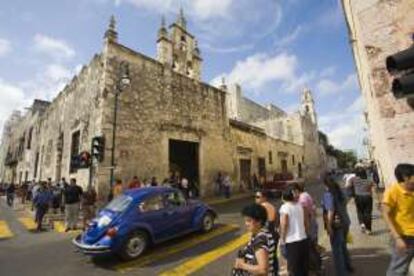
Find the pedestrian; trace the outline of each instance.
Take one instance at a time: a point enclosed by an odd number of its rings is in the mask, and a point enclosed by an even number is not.
[[[47,186],[46,182],[42,182],[37,193],[33,200],[34,205],[36,209],[35,220],[37,224],[36,232],[37,231],[39,232],[43,230],[42,227],[42,222],[45,215],[46,214],[53,199],[53,196],[50,190]]]
[[[14,200],[15,196],[16,188],[14,183],[13,182],[9,184],[6,190],[6,197],[8,206],[13,207]]]
[[[21,187],[21,203],[24,204],[26,203],[26,200],[28,196],[28,191],[29,185],[27,181],[24,181]]]
[[[229,175],[227,173],[224,178],[223,183],[224,195],[226,199],[230,198],[231,194],[231,179]]]
[[[269,200],[269,193],[264,191],[257,191],[255,195],[255,201],[256,203],[261,205],[262,206],[266,209],[267,217],[266,226],[270,233],[271,233],[273,240],[275,243],[275,245],[277,245],[279,241],[279,235],[277,231],[279,224],[279,220],[277,212],[274,206],[273,205]],[[278,274],[279,268],[277,255],[276,253],[276,249],[275,247],[273,266],[273,271],[274,271],[277,276]]]
[[[318,244],[318,224],[317,219],[316,206],[312,197],[309,193],[305,191],[304,183],[294,183],[292,187],[293,187],[294,196],[296,201],[304,208],[305,214],[309,223],[309,231],[308,235],[309,239],[309,269],[317,272],[321,272],[322,268],[322,259],[320,254],[320,250]]]
[[[133,189],[140,188],[142,184],[141,183],[138,177],[136,176],[135,175],[130,183],[129,182],[128,189]]]
[[[385,221],[391,233],[391,236],[393,240],[391,261],[387,271],[387,276],[402,276],[408,275],[409,267],[414,258],[414,164],[398,164],[395,169],[395,176],[398,182],[389,187],[384,193],[382,210]]]
[[[63,178],[62,176],[61,181],[60,183],[62,188],[64,189],[68,187],[69,185],[66,180],[64,176]]]
[[[372,180],[375,184],[377,189],[379,190],[380,188],[380,180],[377,166],[374,161],[371,161],[370,172],[370,176]]]
[[[154,187],[158,186],[158,183],[156,177],[152,177],[151,180],[150,186]]]
[[[60,183],[57,183],[52,189],[53,199],[52,203],[53,213],[56,214],[61,206],[62,202],[62,197],[63,191],[60,185]]]
[[[334,265],[337,276],[345,276],[354,271],[352,266],[347,247],[346,240],[349,231],[350,223],[350,219],[346,207],[347,199],[336,181],[331,176],[325,176],[324,181],[325,191],[323,195],[322,201],[323,217],[326,231],[329,237],[333,254]]]
[[[76,184],[76,179],[72,178],[69,184],[64,191],[65,211],[65,223],[66,225],[65,232],[76,229],[77,223],[79,216],[80,204],[81,198],[83,191],[81,187]]]
[[[113,192],[112,190],[113,198],[114,198],[122,194],[123,194],[123,185],[122,180],[118,179],[117,179],[114,186],[113,187]]]
[[[96,207],[95,206],[97,198],[97,194],[94,187],[90,186],[87,190],[87,191],[83,193],[82,198],[82,205],[83,225],[83,231],[85,231],[90,221],[94,218],[95,214]]]
[[[62,193],[69,185],[64,177],[61,178],[60,186],[62,190]],[[65,204],[63,194],[62,195],[62,200],[60,204],[60,209],[61,213],[65,213]]]
[[[36,182],[34,178],[30,183],[28,187],[28,200],[31,201],[33,200],[33,189],[36,184]]]
[[[275,258],[274,255],[276,245],[272,235],[266,227],[267,217],[266,209],[261,205],[254,203],[243,208],[242,212],[247,230],[247,231],[251,233],[251,238],[247,245],[243,249],[238,252],[238,256],[236,260],[232,271],[232,275],[241,275],[245,276],[256,275],[263,275],[272,276],[277,275],[274,269],[273,263]]]
[[[215,187],[214,188],[216,197],[222,194],[223,192],[223,176],[221,172],[219,171],[215,179],[214,183]]]
[[[309,223],[309,232],[310,236],[309,238],[317,243],[318,235],[318,227],[316,215],[316,206],[312,197],[309,193],[305,191],[305,188],[303,183],[294,183],[292,186],[293,191],[295,199],[304,209],[306,215],[308,219],[307,220]]]
[[[189,182],[187,178],[183,177],[181,180],[180,188],[184,195],[186,199],[188,199],[190,195],[189,193],[190,191],[189,186]]]
[[[374,182],[368,179],[367,173],[365,169],[361,167],[357,167],[355,171],[355,177],[349,180],[349,183],[347,183],[346,189],[351,189],[353,192],[355,198],[355,202],[357,211],[357,215],[361,230],[361,232],[372,236],[372,221],[373,199],[373,194],[375,191],[375,186]]]
[[[280,208],[279,212],[280,214],[280,242],[281,252],[283,252],[287,261],[288,273],[292,276],[308,276],[309,258],[309,243],[307,234],[308,230],[308,219],[303,208],[299,203],[295,201],[293,190],[291,186],[282,192],[282,199],[284,202]]]
[[[258,190],[260,185],[259,182],[258,178],[256,174],[257,173],[254,173],[252,179],[253,187],[253,191],[257,191]]]

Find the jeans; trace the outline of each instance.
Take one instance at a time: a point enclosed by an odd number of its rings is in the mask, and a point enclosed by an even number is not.
[[[360,224],[364,224],[367,230],[371,231],[372,229],[372,217],[373,201],[372,196],[366,195],[356,195],[355,200],[357,211],[358,220]]]
[[[12,207],[13,206],[14,198],[14,193],[7,193],[6,198],[7,198],[7,202],[8,206]]]
[[[72,228],[72,229],[76,228],[78,220],[79,215],[79,211],[80,207],[79,203],[74,203],[72,204],[66,204],[65,209],[65,214],[66,228]]]
[[[346,243],[346,237],[348,233],[348,230],[343,228],[338,228],[333,230],[333,233],[330,239],[334,262],[336,275],[339,276],[346,276],[349,274],[348,271],[351,270],[351,264],[349,254]]]
[[[408,250],[407,252],[400,255],[397,251],[395,245],[395,243],[392,244],[392,250],[391,261],[387,271],[387,276],[404,276],[408,275],[408,272],[410,264],[413,261],[414,257],[414,237],[405,237],[404,240],[408,246]]]
[[[36,211],[35,220],[37,224],[37,228],[39,231],[42,227],[42,222],[44,217],[48,210],[48,206],[46,205],[40,205],[42,206],[37,206]]]

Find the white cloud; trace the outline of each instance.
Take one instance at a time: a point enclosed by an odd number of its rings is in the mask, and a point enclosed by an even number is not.
[[[334,145],[335,147],[343,149],[356,149],[360,155],[364,153],[364,149],[362,143],[363,139],[365,136],[364,130],[365,124],[363,116],[364,104],[363,97],[360,96],[354,100],[352,104],[345,108],[340,112],[329,113],[319,117],[319,126],[328,136],[330,143]]]
[[[12,50],[11,46],[11,42],[9,40],[0,38],[0,57],[7,55]]]
[[[221,84],[221,79],[224,77],[228,83],[239,83],[245,88],[255,90],[252,92],[258,92],[266,86],[270,84],[279,87],[278,91],[285,92],[298,92],[310,82],[315,76],[314,72],[299,74],[298,71],[298,63],[296,55],[285,53],[274,54],[258,53],[248,57],[243,60],[237,62],[233,69],[230,72],[221,74],[217,76],[211,81],[212,85],[217,86]]]
[[[7,82],[0,78],[0,133],[2,133],[4,123],[8,118],[14,110],[23,108],[28,102],[26,98],[22,89],[12,84]]]
[[[51,100],[63,89],[65,85],[69,83],[71,79],[76,73],[76,69],[71,70],[64,66],[60,64],[50,64],[45,66],[44,70],[40,71],[33,79],[23,82],[20,85],[24,90],[30,92],[30,96],[34,99],[34,98],[38,98],[47,100]]]
[[[284,37],[280,38],[281,39],[276,40],[275,45],[277,48],[284,48],[288,46],[294,42],[304,30],[303,26],[299,25],[294,30]]]
[[[64,58],[66,59],[74,57],[76,53],[74,49],[66,42],[63,40],[58,39],[42,34],[36,34],[34,37],[34,44],[35,42],[34,48],[38,51],[51,56],[58,59]]]
[[[174,0],[115,0],[115,4],[119,5],[123,3],[122,2],[131,4],[138,8],[145,9],[158,13],[176,13],[181,6],[186,11],[193,15],[195,19],[200,20],[204,20],[217,17],[227,17],[230,13],[230,9],[234,1],[235,0],[184,0],[180,1]]]
[[[351,91],[354,91],[358,89],[358,86],[357,77],[355,73],[348,75],[343,81],[339,82],[333,81],[334,80],[324,78],[319,81],[316,86],[317,90],[317,92],[322,96],[333,95],[343,92],[341,93],[347,93]]]
[[[282,81],[286,82],[290,80],[295,76],[295,72],[297,65],[297,60],[296,56],[283,53],[273,56],[263,53],[259,53],[248,57],[245,60],[237,62],[235,66],[230,73],[221,75],[215,78],[212,82],[213,84],[217,84],[220,79],[224,76],[231,83],[239,83],[249,88],[257,89],[273,81]]]
[[[132,5],[141,11],[147,11],[151,13],[162,14],[167,15],[168,19],[176,20],[175,19],[181,6],[187,19],[192,25],[192,31],[197,32],[197,37],[206,50],[224,53],[242,51],[249,49],[264,38],[272,36],[280,24],[282,16],[282,9],[279,1],[259,0],[254,1],[248,0],[184,0],[180,1],[176,0],[112,0],[119,5]]]
[[[33,79],[17,83],[16,84],[7,82],[0,78],[0,132],[5,122],[14,110],[20,110],[31,105],[34,99],[41,99],[50,101],[63,89],[65,85],[69,83],[74,74],[79,72],[81,66],[79,65],[75,67],[75,69],[71,70],[60,64],[49,64],[39,70],[39,72]]]
[[[122,2],[128,3],[132,4],[138,8],[142,8],[159,12],[160,13],[171,12],[173,8],[174,7],[178,5],[177,1],[171,0],[115,0],[115,3],[118,5],[122,4]]]
[[[191,2],[192,8],[196,16],[200,18],[201,19],[205,19],[215,17],[226,17],[230,13],[230,9],[233,2],[233,0],[194,0],[192,1]]]
[[[325,68],[320,72],[319,76],[322,78],[330,77],[334,75],[336,71],[336,67],[334,66],[330,66]]]

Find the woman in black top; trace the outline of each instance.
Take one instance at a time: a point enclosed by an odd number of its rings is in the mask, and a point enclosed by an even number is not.
[[[276,275],[273,268],[275,245],[272,235],[265,226],[267,219],[267,214],[265,208],[258,204],[252,204],[245,207],[242,211],[242,215],[244,216],[246,228],[252,235],[249,242],[239,253],[234,266],[233,275],[241,275],[245,276],[254,275],[261,275],[272,276]]]

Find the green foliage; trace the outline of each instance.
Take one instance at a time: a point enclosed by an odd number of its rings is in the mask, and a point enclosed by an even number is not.
[[[339,149],[336,148],[330,144],[329,145],[329,140],[326,134],[320,131],[319,132],[319,137],[320,145],[321,143],[324,147],[327,154],[333,156],[337,159],[339,169],[340,168],[352,168],[358,162],[357,157],[353,151],[343,151]]]

